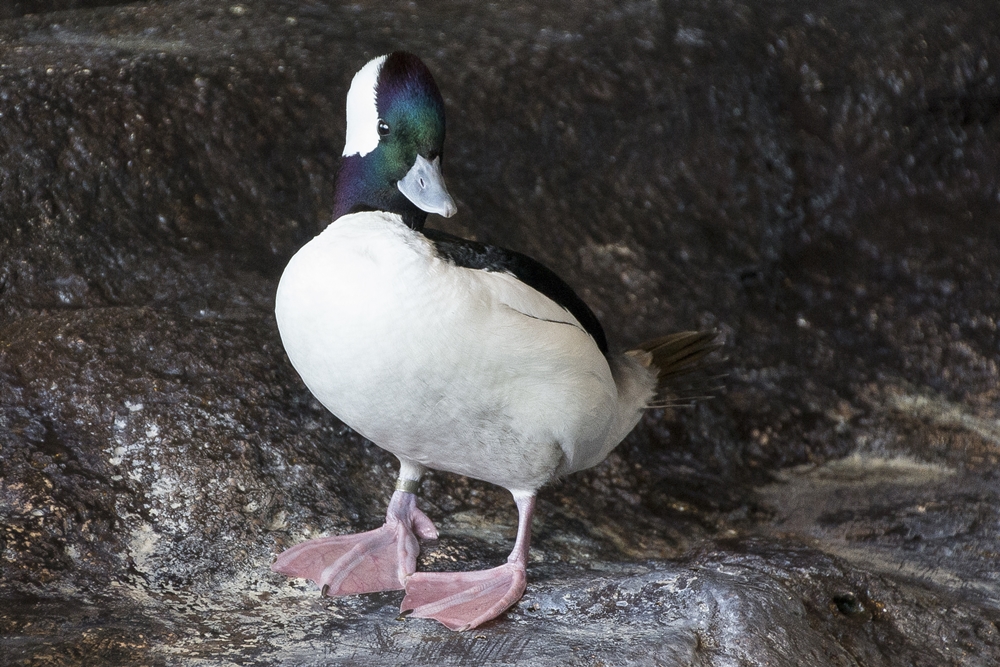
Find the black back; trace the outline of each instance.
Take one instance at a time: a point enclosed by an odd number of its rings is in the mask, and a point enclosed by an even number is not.
[[[605,335],[598,319],[582,299],[555,273],[539,262],[525,255],[508,249],[468,240],[437,230],[425,228],[421,231],[434,245],[439,255],[457,266],[494,272],[508,273],[554,301],[574,316],[592,337],[603,354],[608,355],[607,343]]]

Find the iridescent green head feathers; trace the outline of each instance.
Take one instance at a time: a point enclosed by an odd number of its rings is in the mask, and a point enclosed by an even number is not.
[[[408,225],[420,230],[428,212],[450,217],[455,211],[455,204],[445,188],[441,170],[441,163],[445,131],[444,103],[430,71],[419,58],[403,51],[370,60],[354,77],[347,99],[347,130],[342,166],[337,178],[334,218],[361,210],[381,210],[400,214]]]

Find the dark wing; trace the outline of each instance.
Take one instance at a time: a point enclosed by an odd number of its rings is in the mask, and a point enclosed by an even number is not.
[[[425,228],[422,232],[435,246],[436,250],[441,257],[458,266],[486,271],[508,273],[554,301],[574,316],[592,337],[603,354],[607,355],[607,344],[605,335],[598,319],[582,299],[559,276],[539,262],[523,254],[503,248],[460,238],[442,231]]]

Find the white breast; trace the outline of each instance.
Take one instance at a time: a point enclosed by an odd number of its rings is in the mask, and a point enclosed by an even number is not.
[[[327,408],[361,434],[403,459],[493,482],[514,490],[533,491],[556,475],[595,464],[608,453],[621,421],[618,393],[610,368],[591,337],[567,311],[512,276],[457,267],[436,257],[430,243],[391,214],[368,212],[341,217],[293,257],[280,280],[276,300],[276,317],[286,352],[308,387]]]

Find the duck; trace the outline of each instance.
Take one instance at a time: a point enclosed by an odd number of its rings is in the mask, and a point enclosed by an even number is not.
[[[458,209],[444,182],[445,103],[433,76],[418,56],[399,50],[370,60],[354,75],[347,94],[345,146],[334,189],[333,222],[295,253],[281,275],[275,298],[275,318],[287,357],[310,392],[343,423],[399,459],[399,472],[382,527],[367,532],[311,538],[280,553],[271,568],[285,576],[312,579],[327,597],[403,589],[401,612],[437,621],[453,630],[470,630],[500,616],[523,596],[537,492],[551,481],[600,464],[637,424],[644,410],[661,403],[673,379],[697,370],[718,346],[716,332],[684,331],[648,341],[624,352],[611,353],[599,319],[573,289],[548,267],[521,253],[424,227],[429,213],[450,218]],[[435,525],[416,504],[420,481],[428,470],[448,471],[503,487],[510,492],[519,515],[516,536],[508,561],[490,569],[458,572],[417,572],[420,542],[439,538]]]

